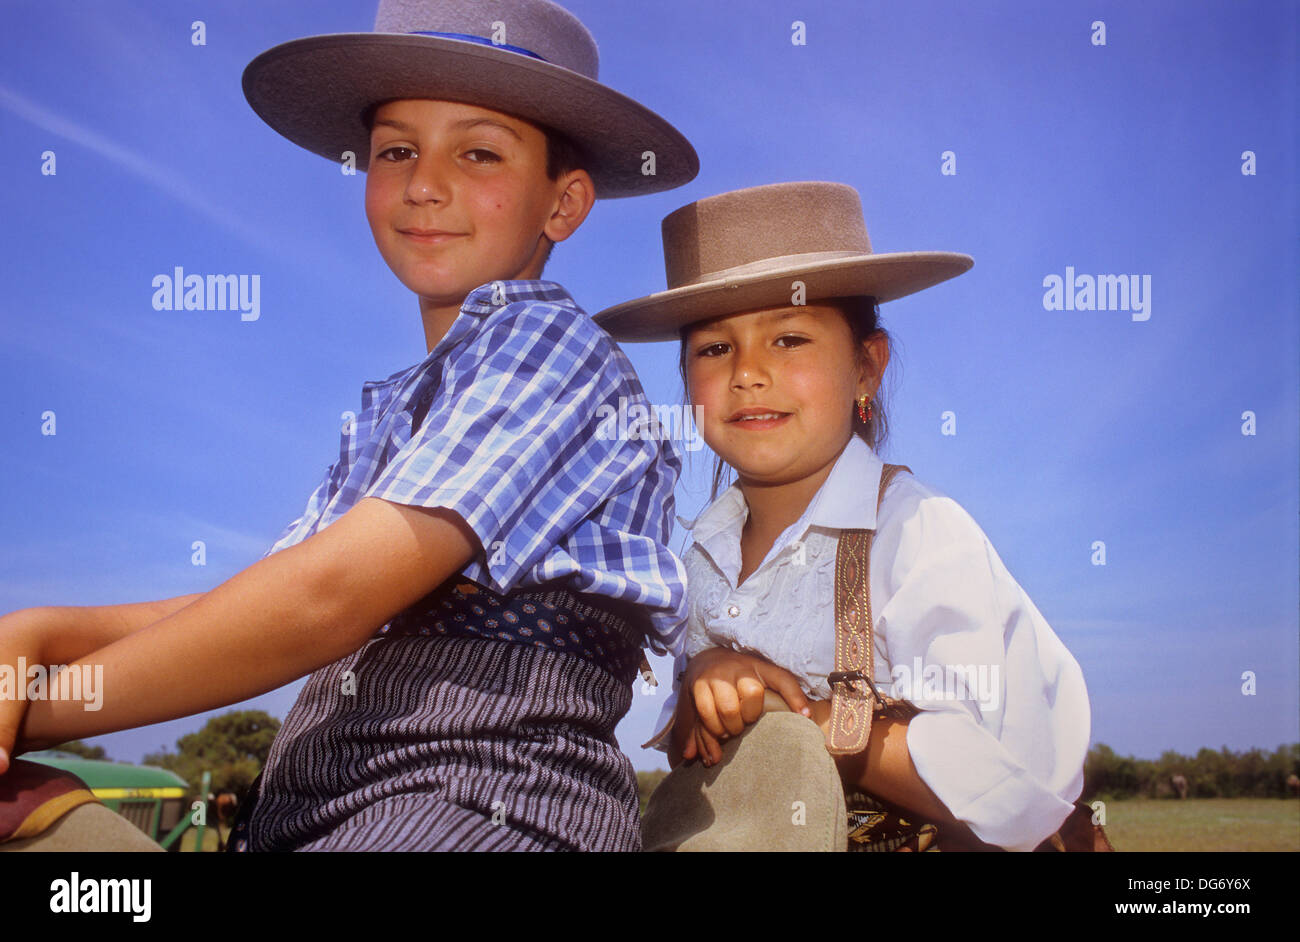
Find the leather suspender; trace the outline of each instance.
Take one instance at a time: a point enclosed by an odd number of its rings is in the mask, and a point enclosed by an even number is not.
[[[827,746],[832,755],[855,754],[867,749],[873,713],[883,711],[905,716],[915,715],[917,711],[911,704],[881,695],[873,683],[874,643],[871,611],[869,561],[874,530],[844,529],[839,536],[835,566],[835,670],[828,678],[832,692],[831,720]],[[893,477],[900,471],[911,471],[907,466],[884,464],[878,493],[877,510]]]
[[[835,588],[836,671],[828,676],[832,691],[831,731],[828,735],[828,749],[832,755],[854,754],[867,748],[872,718],[875,713],[909,720],[921,711],[911,702],[882,695],[873,684],[873,663],[874,643],[870,601],[869,558],[874,530],[843,529],[837,546]],[[1093,808],[1081,801],[1075,801],[1073,810],[1056,832],[1040,844],[1036,850],[1107,852],[1114,850],[1101,824],[1093,823]],[[945,836],[947,829],[940,830],[941,850],[990,850],[992,845]],[[896,473],[907,466],[884,464],[876,508]]]

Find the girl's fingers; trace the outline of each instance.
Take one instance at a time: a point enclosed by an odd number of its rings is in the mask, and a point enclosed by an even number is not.
[[[679,762],[694,757],[694,715],[688,704],[689,698],[683,694],[680,699],[673,721],[673,726],[669,734],[669,752],[670,764],[674,758]]]
[[[760,677],[765,685],[780,694],[792,711],[800,713],[805,716],[811,716],[810,703],[794,675],[782,668],[769,664],[762,667]]]
[[[679,706],[679,722],[684,723],[682,751],[683,760],[695,759],[698,755],[695,731],[699,724],[695,707],[691,696],[685,696],[683,692]]]
[[[737,682],[736,686],[740,702],[740,713],[742,721],[746,725],[754,723],[763,712],[765,688],[762,682],[754,677],[742,677]]]
[[[724,730],[727,735],[738,735],[744,730],[745,722],[742,717],[740,699],[736,687],[724,680],[715,679],[711,683],[714,705],[716,712]],[[715,735],[722,735],[715,730]]]
[[[670,768],[674,769],[683,762],[689,761],[695,758],[698,753],[694,724],[692,724],[681,730],[675,727],[671,735],[671,743],[668,751]]]
[[[697,736],[699,741],[700,753],[706,765],[714,765],[722,759],[722,749],[718,740],[704,727],[697,727]]]
[[[712,689],[709,682],[701,679],[695,681],[692,692],[697,720],[697,728],[701,726],[709,731],[715,736],[725,735],[725,729],[718,716],[714,702]]]

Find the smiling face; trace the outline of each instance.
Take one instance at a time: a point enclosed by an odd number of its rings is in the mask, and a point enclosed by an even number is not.
[[[422,308],[456,310],[471,290],[493,281],[539,277],[548,244],[566,239],[585,217],[595,193],[586,171],[573,170],[552,181],[546,174],[547,149],[544,131],[527,121],[479,106],[432,100],[414,99],[385,102],[374,111],[365,201],[367,215],[379,252],[404,285],[421,297]]]
[[[701,434],[713,450],[738,472],[742,485],[783,485],[806,481],[819,485],[853,432],[854,401],[862,395],[874,396],[888,359],[888,341],[876,336],[857,351],[848,322],[836,307],[826,304],[812,304],[735,314],[693,326],[685,337],[688,390],[692,403],[702,408]]]

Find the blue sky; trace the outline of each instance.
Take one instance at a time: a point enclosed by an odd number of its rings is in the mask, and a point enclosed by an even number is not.
[[[681,204],[729,189],[787,180],[828,179],[859,189],[875,251],[953,250],[976,258],[971,273],[881,309],[894,338],[892,436],[884,454],[959,500],[982,526],[1010,570],[1082,665],[1093,702],[1093,740],[1130,755],[1300,741],[1300,331],[1297,300],[1296,5],[1290,2],[722,2],[569,0],[600,43],[602,80],[665,115],[695,143],[703,166],[697,180],[670,193],[601,203],[546,269],[590,312],[664,287],[659,220]],[[256,118],[240,92],[241,69],[261,50],[303,34],[370,30],[374,2],[130,2],[10,1],[0,42],[0,212],[8,223],[0,320],[0,430],[0,612],[35,605],[119,604],[208,590],[257,560],[302,505],[337,451],[341,412],[359,407],[359,389],[425,357],[416,301],[379,258],[362,211],[363,180],[285,141]],[[259,274],[262,313],[250,323],[231,311],[153,311],[151,279],[179,265],[190,272]],[[1045,311],[1043,278],[1075,272],[1151,276],[1151,318],[1136,322],[1124,311]],[[675,345],[627,345],[652,402],[680,401]],[[115,758],[136,760],[200,726],[206,715],[97,738]],[[638,694],[618,736],[639,769],[664,764],[641,749],[662,701]],[[692,517],[704,504],[711,461],[698,452],[678,487],[679,512]],[[248,702],[283,718],[301,683]],[[206,541],[207,566],[190,565],[192,541]],[[205,20],[207,45],[190,45],[192,20]],[[57,436],[40,434],[44,411],[57,414]],[[957,435],[941,435],[943,412],[957,414]],[[806,23],[807,45],[791,44],[793,21]],[[956,154],[956,175],[940,174],[943,151]],[[1241,694],[1243,671],[1256,673],[1256,695]],[[1091,564],[1095,540],[1106,542],[1106,566]],[[57,174],[40,173],[44,151],[55,151]],[[1093,20],[1105,22],[1106,45],[1092,44]],[[1255,152],[1256,174],[1242,175],[1243,151]],[[1255,413],[1256,435],[1242,435],[1243,412]]]

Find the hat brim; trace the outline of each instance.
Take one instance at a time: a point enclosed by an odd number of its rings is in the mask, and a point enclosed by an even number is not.
[[[840,260],[797,265],[731,278],[712,280],[661,292],[606,308],[592,318],[619,342],[644,342],[676,340],[682,327],[715,317],[777,306],[792,306],[798,280],[804,283],[802,298],[807,303],[838,297],[872,296],[880,303],[900,298],[960,275],[974,266],[974,259],[961,253],[931,252],[865,254]]]
[[[630,98],[568,69],[500,48],[453,39],[392,33],[347,33],[308,37],[278,45],[258,55],[245,69],[242,82],[245,96],[256,113],[272,128],[301,147],[339,163],[345,151],[354,152],[358,169],[368,169],[370,135],[362,117],[371,104],[389,99],[426,98],[462,102],[501,111],[562,132],[580,145],[586,154],[598,199],[666,191],[690,181],[698,174],[699,160],[690,142],[668,122]],[[644,173],[647,151],[654,153],[654,174]]]

